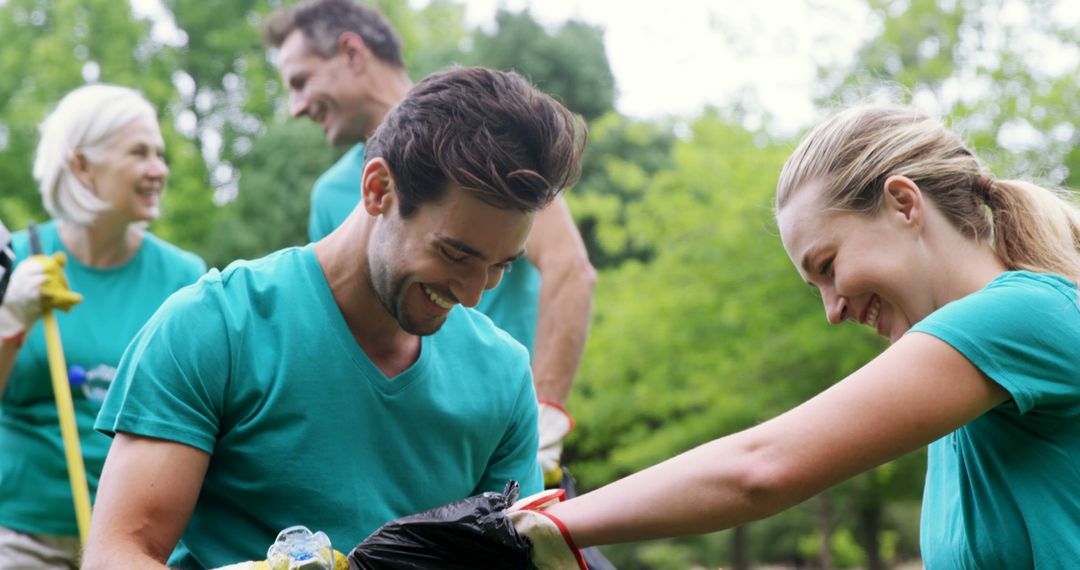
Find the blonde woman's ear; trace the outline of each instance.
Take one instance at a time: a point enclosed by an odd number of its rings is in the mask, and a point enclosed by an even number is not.
[[[884,184],[884,208],[901,215],[906,221],[921,223],[924,205],[923,196],[917,184],[906,176],[894,175],[887,178]]]

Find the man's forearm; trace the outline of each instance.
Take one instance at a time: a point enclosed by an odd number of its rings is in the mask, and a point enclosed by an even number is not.
[[[538,399],[564,403],[568,394],[581,361],[590,326],[592,299],[596,278],[596,272],[584,257],[555,275],[541,271],[542,278],[539,303],[539,312],[533,358],[534,384]]]

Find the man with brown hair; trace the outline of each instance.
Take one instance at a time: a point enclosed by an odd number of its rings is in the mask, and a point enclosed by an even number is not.
[[[350,548],[387,520],[484,491],[501,490],[508,479],[520,480],[529,493],[542,489],[537,457],[537,409],[526,350],[472,308],[522,251],[536,214],[578,177],[585,135],[581,120],[513,73],[468,67],[433,75],[414,87],[370,138],[367,163],[360,178],[361,204],[339,229],[315,244],[280,251],[258,260],[237,262],[174,295],[140,332],[123,358],[96,427],[115,438],[102,475],[84,568],[155,568],[168,561],[180,567],[211,567],[262,557],[278,531],[297,524],[324,531],[338,548]]]
[[[385,19],[376,11],[350,0],[309,0],[271,15],[263,31],[268,44],[278,48],[279,67],[290,98],[290,113],[295,117],[306,116],[321,126],[331,144],[353,146],[313,185],[308,237],[315,242],[329,234],[349,216],[360,200],[359,182],[365,159],[364,144],[394,105],[402,99],[411,84],[403,64],[400,40]],[[538,213],[523,256],[514,262],[501,285],[485,294],[476,307],[531,351],[534,383],[540,405],[540,460],[547,484],[559,483],[562,441],[574,424],[564,405],[582,356],[590,322],[592,296],[596,277],[581,237],[562,197]]]

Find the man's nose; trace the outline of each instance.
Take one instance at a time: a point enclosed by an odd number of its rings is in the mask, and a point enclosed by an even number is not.
[[[292,118],[297,118],[307,113],[308,107],[308,101],[306,97],[301,94],[293,91],[289,96],[290,114]]]
[[[484,291],[489,288],[489,279],[487,269],[482,268],[471,268],[462,271],[453,282],[451,287],[451,291],[457,299],[459,303],[467,307],[475,307],[479,302]]]

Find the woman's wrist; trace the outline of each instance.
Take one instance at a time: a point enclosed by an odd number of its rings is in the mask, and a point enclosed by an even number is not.
[[[16,351],[21,348],[25,340],[26,333],[25,329],[6,337],[0,337],[0,349],[7,350]]]

